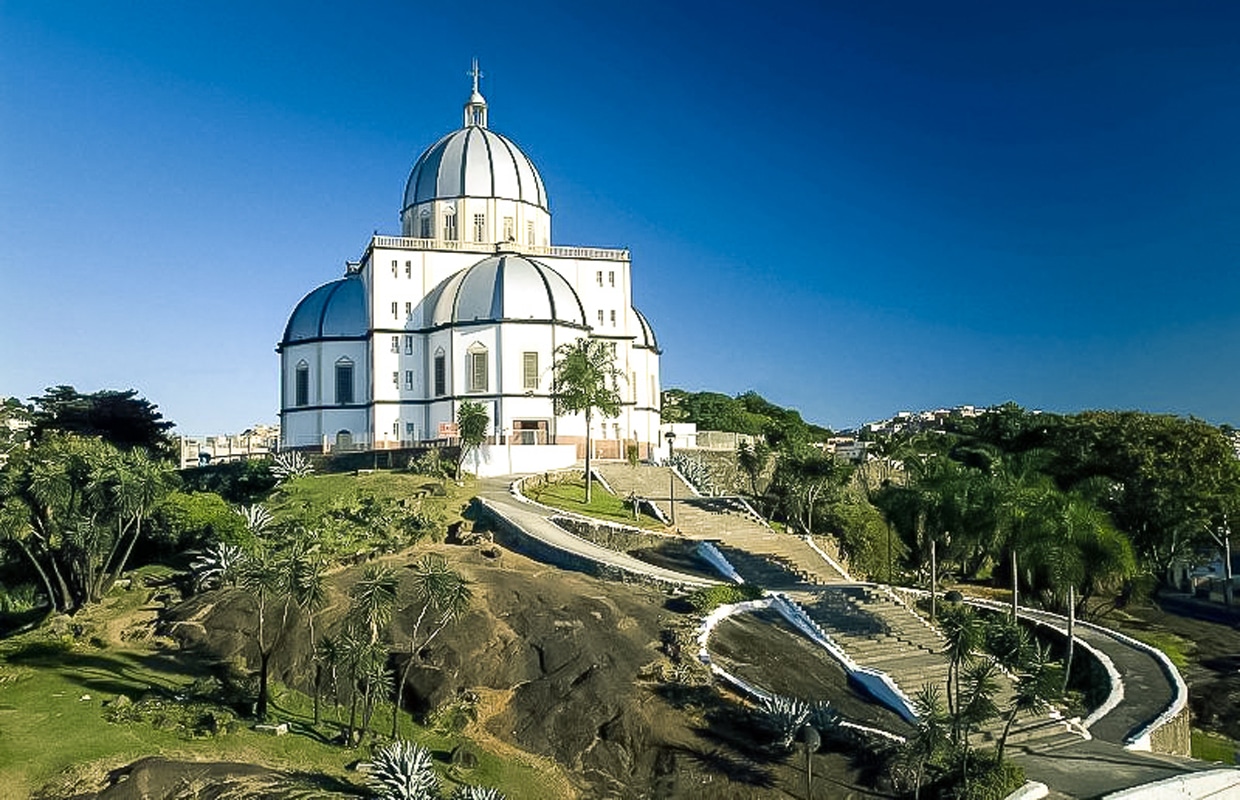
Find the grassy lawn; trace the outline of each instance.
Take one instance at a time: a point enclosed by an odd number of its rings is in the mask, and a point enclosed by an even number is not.
[[[1235,754],[1240,748],[1240,744],[1224,736],[1195,729],[1191,733],[1191,739],[1192,757],[1203,760],[1219,762],[1230,765],[1235,763]]]
[[[1156,631],[1132,631],[1128,633],[1134,638],[1163,652],[1177,668],[1183,670],[1191,663],[1188,653],[1192,648],[1192,643],[1179,636],[1168,632]]]
[[[545,486],[529,496],[536,501],[548,506],[620,524],[664,532],[668,527],[648,514],[643,513],[634,521],[631,506],[622,498],[609,493],[598,484],[594,484],[591,495],[591,502],[587,505],[585,501],[585,487],[584,478],[571,482],[557,482]]]

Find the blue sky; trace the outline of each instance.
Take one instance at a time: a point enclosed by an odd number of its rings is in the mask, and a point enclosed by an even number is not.
[[[539,166],[551,198],[556,243],[631,247],[636,301],[661,337],[664,385],[735,393],[752,389],[823,424],[842,428],[902,410],[1008,401],[1049,410],[1133,408],[1240,423],[1240,4],[1214,2],[874,3],[376,3],[95,3],[6,0],[0,7],[0,395],[30,396],[53,384],[140,390],[186,433],[222,433],[277,419],[277,340],[296,301],[359,256],[372,231],[395,233],[405,177],[421,150],[459,124],[470,58],[481,59],[492,127],[516,140]]]

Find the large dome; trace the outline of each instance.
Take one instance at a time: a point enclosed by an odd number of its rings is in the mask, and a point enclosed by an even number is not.
[[[569,283],[556,271],[531,259],[516,254],[500,254],[483,260],[451,276],[432,291],[425,300],[431,326],[476,322],[495,322],[507,320],[539,321],[585,327],[585,313],[579,298]]]
[[[548,200],[542,180],[532,161],[509,139],[482,126],[471,125],[446,135],[424,152],[416,162],[407,181],[403,209],[431,201],[461,198],[497,198],[526,203],[548,211]]]
[[[287,345],[299,342],[326,339],[343,339],[364,338],[368,332],[368,318],[364,288],[360,276],[353,274],[323,285],[312,291],[298,303],[289,319],[281,345]]]

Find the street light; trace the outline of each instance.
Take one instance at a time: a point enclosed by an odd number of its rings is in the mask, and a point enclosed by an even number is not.
[[[675,469],[672,463],[672,458],[674,451],[674,443],[676,435],[671,429],[665,433],[664,437],[668,444],[669,486],[669,498],[670,520],[673,527],[676,525],[675,515]]]

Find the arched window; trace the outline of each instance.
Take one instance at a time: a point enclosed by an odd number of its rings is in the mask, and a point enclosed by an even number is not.
[[[335,363],[335,399],[337,404],[354,404],[354,362],[344,356]]]
[[[475,342],[468,347],[466,352],[467,392],[472,393],[482,393],[488,391],[488,353],[486,347],[479,343]]]
[[[421,210],[419,218],[419,234],[420,238],[427,239],[433,238],[433,216],[429,209],[425,208]]]
[[[295,368],[294,393],[294,406],[305,406],[309,404],[309,368],[308,363],[304,360],[300,360]]]
[[[434,358],[434,394],[437,396],[442,396],[446,394],[446,360],[443,348],[438,348],[435,353]]]

